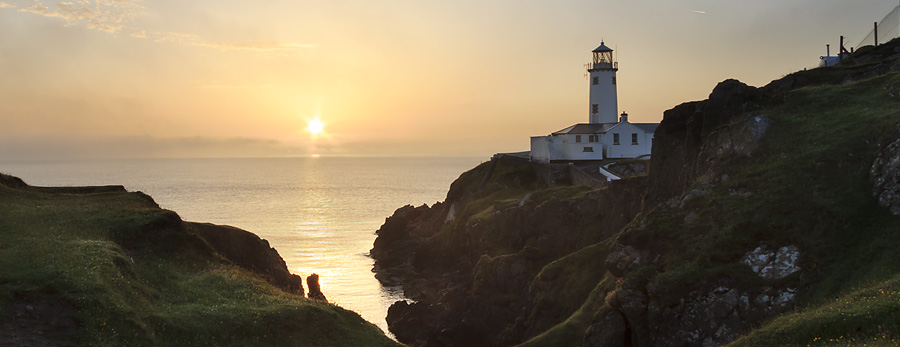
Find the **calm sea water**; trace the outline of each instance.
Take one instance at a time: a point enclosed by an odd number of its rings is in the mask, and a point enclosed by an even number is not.
[[[256,159],[161,159],[98,161],[24,162],[0,163],[0,172],[20,177],[29,184],[42,186],[123,185],[130,191],[142,191],[150,195],[161,207],[175,211],[185,220],[230,225],[248,230],[267,240],[282,256],[292,272],[304,277],[312,273],[319,273],[322,290],[330,302],[357,312],[387,332],[385,320],[387,308],[402,296],[397,288],[383,288],[370,272],[374,262],[367,256],[375,238],[374,232],[395,209],[405,205],[433,204],[444,199],[451,182],[461,174],[488,158],[260,158]]]

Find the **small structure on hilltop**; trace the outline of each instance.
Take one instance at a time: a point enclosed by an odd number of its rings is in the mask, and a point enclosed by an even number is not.
[[[531,138],[531,149],[529,157],[533,161],[546,163],[600,160],[611,158],[634,158],[650,155],[652,146],[652,138],[659,123],[629,123],[627,113],[618,114],[617,101],[616,72],[619,66],[613,55],[613,51],[601,41],[601,45],[592,51],[593,55],[591,63],[587,64],[590,85],[589,94],[589,122],[576,124],[545,136],[536,136]]]
[[[844,36],[840,36],[839,54],[836,56],[830,56],[830,44],[826,44],[826,56],[820,56],[819,67],[825,67],[834,66],[838,64],[845,59],[852,58],[853,47],[848,51],[844,45]]]

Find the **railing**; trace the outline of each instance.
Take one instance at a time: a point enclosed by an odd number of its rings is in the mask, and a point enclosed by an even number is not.
[[[588,68],[588,70],[609,69],[618,69],[618,62],[609,63],[607,62],[602,62],[598,63],[589,63],[587,64]]]

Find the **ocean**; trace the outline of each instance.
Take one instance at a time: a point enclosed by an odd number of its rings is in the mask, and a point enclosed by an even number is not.
[[[376,236],[375,232],[396,209],[408,204],[416,206],[444,200],[450,185],[460,174],[490,158],[380,158],[311,157],[307,158],[173,159],[28,162],[0,162],[0,172],[16,176],[32,185],[49,186],[122,185],[128,190],[146,192],[163,208],[175,211],[186,221],[205,222],[235,226],[252,232],[267,240],[282,256],[293,273],[305,277],[313,273],[319,274],[321,289],[330,302],[356,312],[388,333],[385,317],[389,305],[404,298],[398,288],[382,287],[371,271],[374,262],[368,255]]]

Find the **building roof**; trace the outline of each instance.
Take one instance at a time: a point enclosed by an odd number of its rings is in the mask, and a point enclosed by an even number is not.
[[[655,131],[659,125],[659,123],[630,123],[640,128],[646,132],[647,133],[654,133]]]
[[[572,134],[598,134],[605,133],[621,123],[579,123],[552,133],[553,136]],[[627,123],[637,127],[647,133],[654,133],[659,124],[657,123]]]
[[[597,53],[598,52],[609,52],[614,51],[605,45],[604,42],[601,42],[601,45],[596,48],[591,52],[593,52]]]
[[[592,134],[603,133],[605,132],[617,124],[618,123],[579,123],[553,133],[551,135],[578,134]]]

